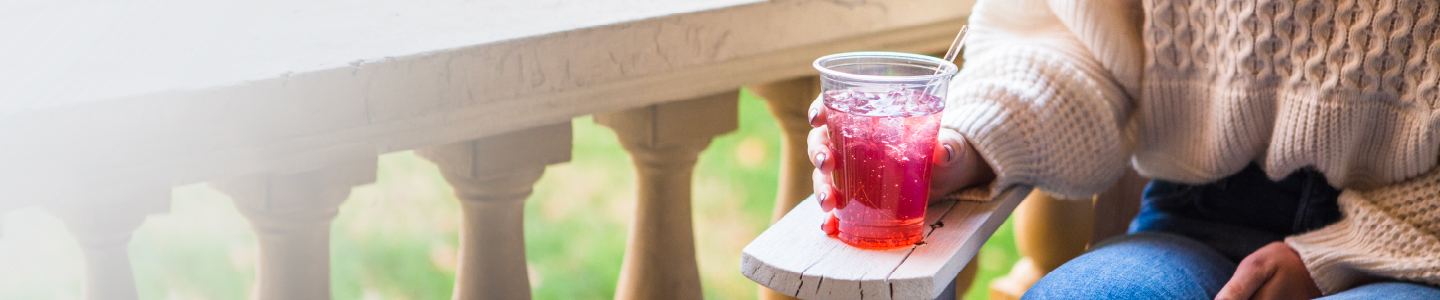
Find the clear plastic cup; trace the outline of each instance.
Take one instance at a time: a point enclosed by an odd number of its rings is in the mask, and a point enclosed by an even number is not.
[[[839,225],[827,231],[848,244],[864,248],[889,248],[913,245],[923,239],[925,210],[928,203],[932,161],[936,146],[940,119],[949,82],[958,69],[953,63],[929,56],[889,52],[854,52],[829,55],[815,60],[814,67],[820,72],[823,102],[827,110],[827,122],[834,162],[833,181],[839,193],[831,196],[836,205],[827,223]]]

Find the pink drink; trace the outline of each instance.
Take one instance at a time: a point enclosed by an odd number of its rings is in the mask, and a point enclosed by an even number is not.
[[[837,196],[834,217],[838,219],[838,238],[849,244],[864,248],[887,248],[913,245],[923,239],[925,210],[929,198],[932,158],[935,150],[943,101],[921,90],[896,90],[884,92],[862,92],[851,89],[825,91],[823,100],[827,108],[827,123],[834,154],[833,182],[841,193]]]

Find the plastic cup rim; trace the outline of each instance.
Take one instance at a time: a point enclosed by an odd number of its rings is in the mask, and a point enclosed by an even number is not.
[[[816,59],[811,65],[822,74],[853,80],[873,82],[926,82],[952,76],[958,72],[958,68],[953,62],[949,62],[942,59],[929,56],[910,53],[881,51],[862,51],[858,52],[848,52],[826,55]],[[940,71],[934,74],[920,75],[874,75],[856,74],[839,71],[820,65],[824,62],[847,57],[877,57],[907,59],[917,62],[937,65]]]

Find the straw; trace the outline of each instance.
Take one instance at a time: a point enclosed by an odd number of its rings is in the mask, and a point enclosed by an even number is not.
[[[951,45],[943,58],[945,61],[953,63],[958,57],[960,50],[964,48],[965,39],[968,29],[968,25],[962,25],[962,26],[957,33]],[[940,74],[940,69],[937,67],[936,74]]]

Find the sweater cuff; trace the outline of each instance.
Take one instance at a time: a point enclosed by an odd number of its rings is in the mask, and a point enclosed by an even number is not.
[[[1094,193],[1102,191],[1122,175],[1128,150],[1120,127],[1125,99],[1103,75],[1105,71],[1086,56],[1064,52],[1041,45],[1005,46],[1005,55],[992,55],[971,59],[951,83],[941,124],[965,137],[991,167],[996,176],[989,192],[995,194],[1017,185],[1031,185],[1064,199],[1089,199]]]
[[[955,130],[965,137],[969,143],[992,169],[996,177],[989,184],[962,190],[952,195],[965,198],[990,197],[1018,184],[1034,182],[1039,172],[1040,159],[1031,146],[1029,140],[1018,124],[1006,124],[1011,115],[1001,102],[991,100],[971,94],[978,91],[951,96],[969,100],[953,101],[951,107],[947,107],[947,113],[944,117],[943,126]],[[967,89],[956,89],[951,92],[960,92]]]
[[[1369,276],[1365,273],[1354,268],[1347,263],[1363,256],[1355,251],[1344,251],[1339,249],[1364,249],[1365,239],[1357,235],[1362,231],[1354,225],[1348,217],[1338,222],[1316,230],[1286,238],[1285,242],[1300,255],[1312,278],[1323,293],[1327,295],[1345,290],[1360,283]]]

